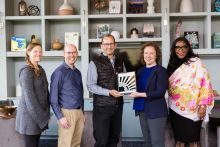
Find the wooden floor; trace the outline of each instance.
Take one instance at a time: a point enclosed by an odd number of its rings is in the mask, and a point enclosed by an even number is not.
[[[201,147],[217,147],[217,133],[216,126],[211,125],[212,126],[208,125],[210,126],[207,126],[208,130],[205,130],[203,127],[201,134]],[[165,136],[165,147],[174,147],[174,142],[171,129],[168,124],[167,128],[165,129],[170,131],[166,131]],[[55,139],[41,139],[40,143],[40,147],[57,147],[57,140]],[[143,142],[133,142],[129,141],[129,142],[122,141],[122,147],[145,147]],[[88,146],[90,147],[92,147],[91,144]],[[87,146],[89,145],[85,145]],[[206,137],[207,136],[209,137]]]

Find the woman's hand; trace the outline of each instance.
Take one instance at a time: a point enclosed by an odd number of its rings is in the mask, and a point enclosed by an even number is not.
[[[206,105],[200,105],[198,109],[198,115],[200,119],[203,119],[205,117],[206,113]]]
[[[147,97],[146,94],[147,93],[142,92],[144,93],[136,92],[132,92],[129,96],[134,98],[143,97]]]

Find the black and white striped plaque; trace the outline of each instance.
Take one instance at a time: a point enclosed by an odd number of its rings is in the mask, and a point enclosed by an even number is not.
[[[118,76],[118,91],[123,94],[128,94],[134,92],[136,92],[136,79],[135,72],[128,72],[124,73],[119,73]]]

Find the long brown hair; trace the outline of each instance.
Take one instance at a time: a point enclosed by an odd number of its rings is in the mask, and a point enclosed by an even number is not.
[[[28,52],[29,52],[34,48],[37,46],[40,46],[41,48],[41,45],[37,43],[29,43],[26,50],[26,57],[25,55],[26,64],[30,66],[34,71],[35,74],[38,78],[41,74],[41,72],[39,68],[36,68],[30,60],[30,58],[28,54]]]

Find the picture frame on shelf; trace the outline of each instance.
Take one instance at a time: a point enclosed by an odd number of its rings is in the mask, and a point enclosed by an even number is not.
[[[65,32],[65,46],[67,44],[71,44],[75,45],[78,51],[79,51],[79,32]]]
[[[135,72],[128,72],[124,73],[119,73],[118,76],[118,91],[122,94],[130,94],[128,93],[136,92],[136,79]]]
[[[106,35],[109,34],[109,24],[98,24],[97,27],[97,38],[101,38]]]
[[[17,36],[12,36],[11,39],[11,51],[16,51],[14,52],[21,51],[26,51],[26,49],[27,41],[25,37]]]
[[[184,31],[184,37],[188,40],[190,44],[192,49],[198,49],[199,47],[199,40],[198,31]]]
[[[121,9],[121,2],[119,1],[110,1],[109,4],[109,13],[112,14],[119,14]]]

